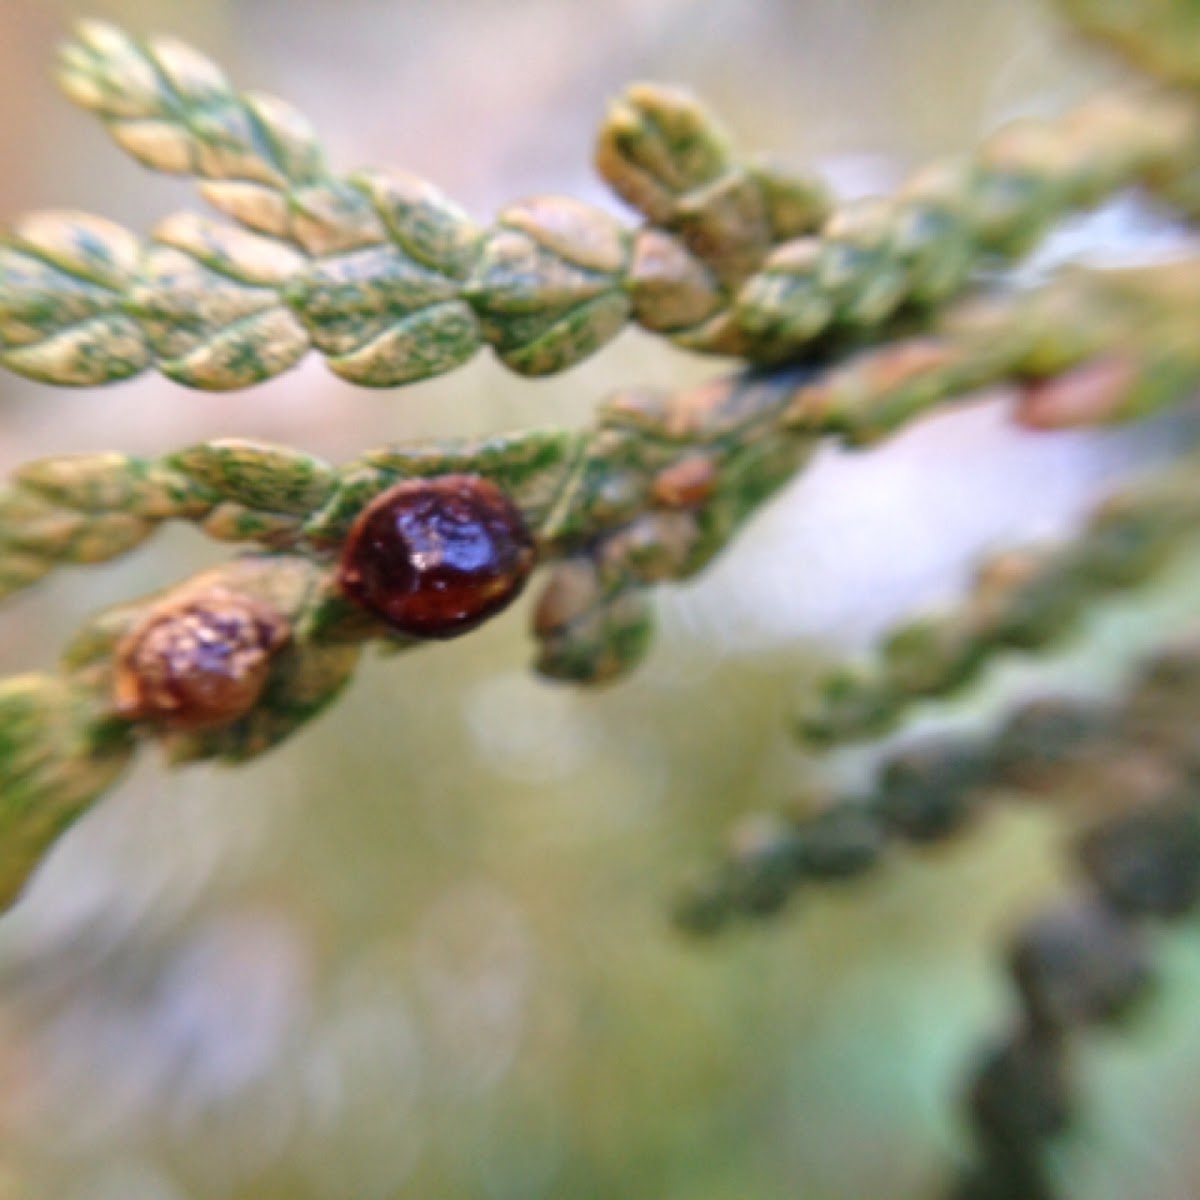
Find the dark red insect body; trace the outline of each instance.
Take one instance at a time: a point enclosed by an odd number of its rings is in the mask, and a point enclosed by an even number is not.
[[[374,499],[360,514],[351,529],[342,554],[337,583],[347,597],[400,632],[423,638],[450,638],[468,632],[505,608],[520,593],[537,559],[534,540],[519,510],[497,485],[475,474],[453,474],[401,482]]]

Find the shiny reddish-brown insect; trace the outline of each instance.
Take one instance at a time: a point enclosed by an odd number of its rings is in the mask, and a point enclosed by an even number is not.
[[[348,598],[398,631],[420,638],[451,638],[470,631],[506,607],[520,593],[536,561],[536,544],[519,510],[497,485],[473,473],[407,480],[383,492],[363,510],[352,527],[343,550],[338,575],[339,587]]]

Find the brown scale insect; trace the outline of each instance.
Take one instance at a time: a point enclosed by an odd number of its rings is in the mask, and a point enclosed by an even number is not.
[[[151,611],[118,645],[115,660],[114,700],[119,713],[128,719],[152,722],[172,731],[196,731],[223,726],[248,713],[258,701],[269,676],[272,658],[291,638],[288,621],[269,604],[219,587],[212,587],[169,599]]]
[[[379,495],[359,515],[347,536],[338,571],[338,586],[346,597],[399,632],[421,638],[448,639],[468,632],[507,607],[519,595],[536,561],[536,543],[519,510],[497,485],[474,474],[452,474],[401,482]]]

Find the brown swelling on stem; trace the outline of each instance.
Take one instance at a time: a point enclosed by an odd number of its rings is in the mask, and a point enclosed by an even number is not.
[[[212,588],[171,598],[150,613],[117,645],[112,697],[118,714],[131,721],[145,722],[173,732],[192,732],[221,727],[248,713],[258,701],[269,677],[273,657],[291,638],[290,628],[282,615],[263,602],[220,588]]]

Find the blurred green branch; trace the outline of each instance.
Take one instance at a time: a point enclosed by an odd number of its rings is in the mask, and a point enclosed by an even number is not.
[[[1168,475],[1154,476],[1140,486],[1106,500],[1094,512],[1081,535],[1057,547],[1040,547],[1000,552],[981,564],[969,596],[959,610],[906,622],[884,636],[877,663],[849,665],[828,673],[810,694],[796,720],[797,737],[812,747],[879,736],[895,727],[918,700],[949,695],[973,682],[993,657],[1011,649],[1034,653],[1053,644],[1079,623],[1109,593],[1142,585],[1195,535],[1200,511],[1196,464],[1190,457]]]
[[[1107,853],[1087,859],[1114,904],[1174,916],[1200,898],[1200,812],[1195,803],[1196,742],[1190,728],[1200,676],[1196,643],[1186,641],[1161,652],[1105,700],[1046,695],[1021,703],[985,734],[922,734],[885,754],[867,790],[842,796],[806,791],[782,814],[752,814],[732,832],[724,863],[681,899],[676,915],[683,929],[712,934],[737,916],[760,917],[776,915],[796,892],[815,884],[853,879],[878,866],[891,842],[930,846],[963,833],[991,800],[1052,801],[1084,828],[1105,829],[1119,816],[1168,803],[1179,819],[1163,837],[1179,860],[1161,873],[1151,865],[1113,874]],[[1104,835],[1108,851],[1137,853],[1137,843],[1116,833]],[[1096,848],[1102,835],[1094,833],[1084,844]]]

